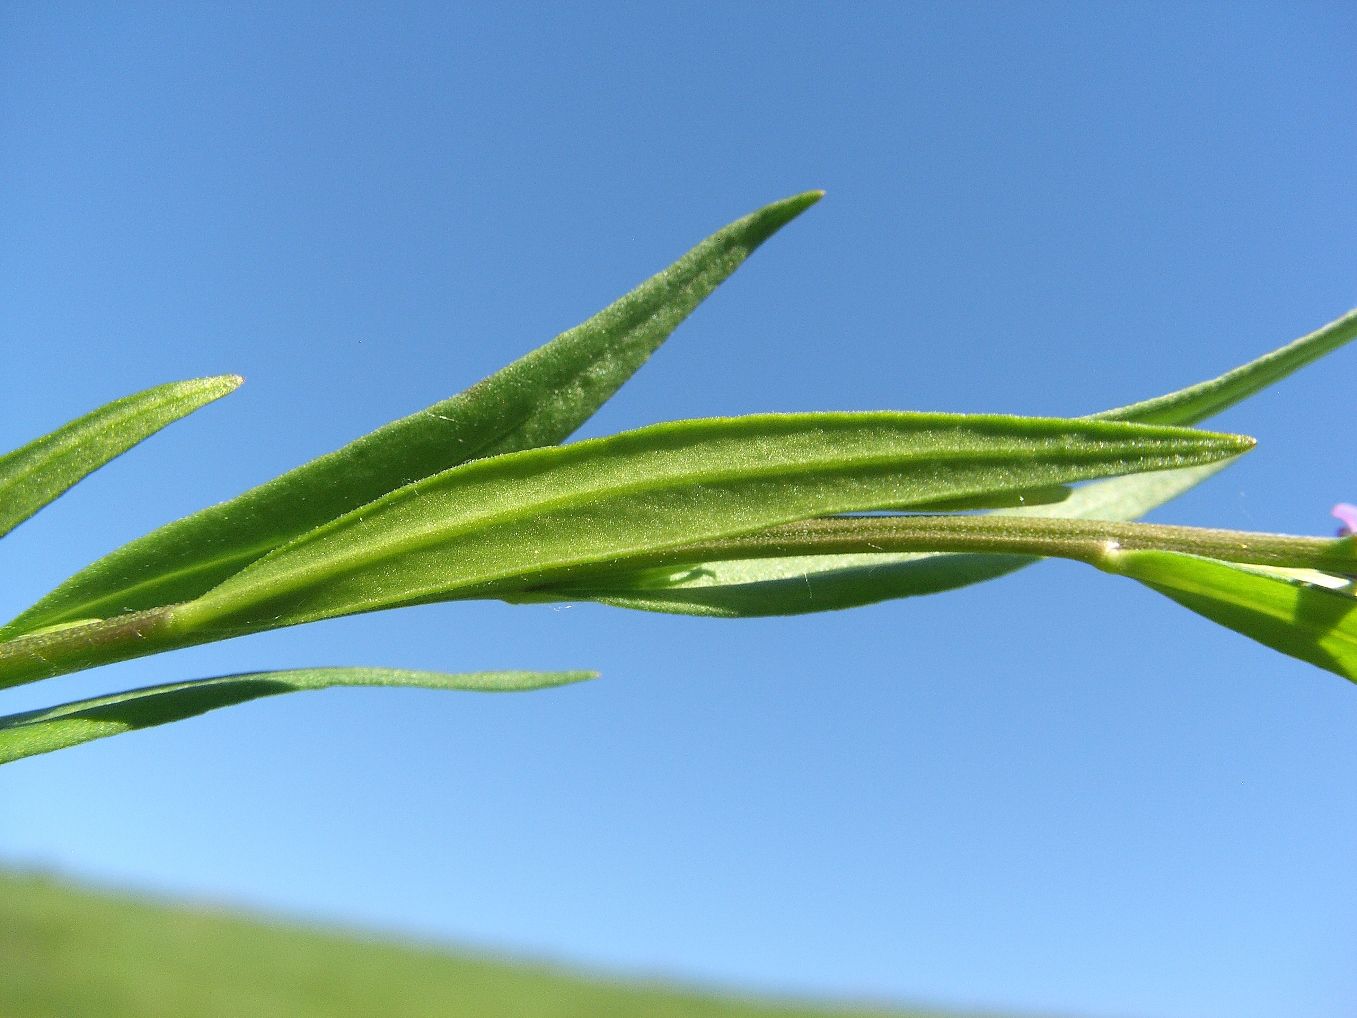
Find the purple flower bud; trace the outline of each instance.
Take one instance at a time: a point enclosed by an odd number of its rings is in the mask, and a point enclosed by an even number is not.
[[[1331,514],[1342,523],[1338,531],[1338,537],[1348,537],[1357,533],[1357,506],[1346,503],[1341,503],[1334,506]]]

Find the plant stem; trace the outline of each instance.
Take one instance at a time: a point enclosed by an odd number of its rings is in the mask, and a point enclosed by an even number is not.
[[[1357,574],[1357,551],[1352,541],[1170,525],[986,514],[982,515],[920,515],[833,517],[783,525],[748,535],[687,545],[629,564],[646,566],[687,564],[708,561],[814,555],[908,552],[966,552],[1067,558],[1098,565],[1108,553],[1120,550],[1159,550],[1185,553],[1237,563],[1313,569],[1344,575]]]
[[[45,678],[173,649],[199,641],[176,634],[172,624],[173,605],[64,627],[0,643],[0,690]]]
[[[1229,562],[1319,570],[1340,575],[1357,575],[1357,542],[1353,541],[1152,524],[986,514],[976,515],[907,515],[831,517],[784,525],[742,536],[691,544],[625,560],[592,572],[595,581],[644,567],[683,565],[711,561],[792,556],[913,552],[974,553],[1069,558],[1102,567],[1119,551],[1154,550],[1186,553]],[[195,628],[188,615],[177,617],[177,604],[43,632],[0,643],[0,689],[100,665],[235,636],[236,632]]]

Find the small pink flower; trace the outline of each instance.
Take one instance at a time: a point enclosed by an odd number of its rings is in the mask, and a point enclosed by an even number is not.
[[[1341,503],[1334,506],[1331,514],[1342,523],[1338,531],[1338,537],[1346,537],[1357,534],[1357,506],[1345,503]]]

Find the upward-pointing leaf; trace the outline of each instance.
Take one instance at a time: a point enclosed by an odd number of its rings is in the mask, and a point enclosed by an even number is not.
[[[735,617],[790,614],[835,610],[896,598],[932,594],[1004,576],[1036,560],[1012,555],[902,553],[782,558],[692,564],[688,571],[642,571],[631,577],[613,575],[608,586],[562,586],[554,592],[564,600],[592,599],[624,607],[675,613]],[[1159,397],[1092,415],[1089,419],[1122,420],[1171,425],[1192,425],[1262,390],[1357,337],[1357,310],[1322,328],[1217,377]],[[1028,506],[1006,510],[1004,514],[1132,521],[1205,480],[1225,464],[1212,465],[1094,482],[1075,491],[1066,501],[1052,506]],[[542,590],[544,600],[553,591]]]
[[[0,458],[0,537],[7,533],[96,469],[169,424],[234,390],[242,380],[233,374],[165,384],[111,402]]]
[[[1357,336],[1357,308],[1312,333],[1299,338],[1254,360],[1214,378],[1162,396],[1091,415],[1095,419],[1119,420],[1172,425],[1192,425],[1211,417],[1346,344]]]
[[[405,484],[472,459],[559,442],[586,420],[634,373],[679,324],[768,237],[822,197],[820,192],[809,192],[776,202],[723,228],[668,267],[595,316],[458,395],[398,421],[231,500],[167,525],[109,554],[70,579],[0,631],[1,640],[63,622],[102,617],[191,599],[271,550],[308,531]]]
[[[240,572],[192,603],[174,609],[171,632],[221,635],[456,597],[512,596],[535,584],[626,568],[628,561],[695,541],[731,536],[821,515],[892,508],[1044,486],[1092,477],[1210,462],[1235,455],[1252,446],[1250,438],[1144,425],[996,416],[881,412],[771,415],[662,424],[602,439],[481,460],[417,482],[305,535]]]

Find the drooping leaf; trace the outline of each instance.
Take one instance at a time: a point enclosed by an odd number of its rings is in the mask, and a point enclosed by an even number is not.
[[[113,401],[0,458],[0,537],[7,533],[98,468],[171,423],[234,390],[243,381],[239,376],[225,375],[165,384]]]
[[[241,674],[155,686],[0,718],[0,764],[110,736],[186,719],[212,710],[278,694],[343,686],[411,687],[446,690],[503,691],[532,690],[567,684],[595,677],[593,672],[500,672],[449,674],[376,668],[315,668]]]
[[[1004,576],[1037,560],[1016,555],[920,554],[818,556],[691,564],[687,569],[643,570],[631,577],[613,576],[607,589],[582,586],[547,587],[538,592],[538,600],[593,600],[643,610],[726,617],[747,617],[837,610],[891,599],[937,593]],[[1322,328],[1217,377],[1168,394],[1093,415],[1089,419],[1122,420],[1171,425],[1192,425],[1243,400],[1357,338],[1357,311],[1352,311]],[[1186,491],[1223,468],[1220,464],[1095,482],[1081,488],[1056,506],[1022,506],[1005,513],[1132,521]]]
[[[470,463],[408,486],[284,546],[173,613],[172,628],[182,632],[243,631],[289,625],[340,615],[461,597],[509,596],[529,585],[625,567],[628,559],[701,540],[730,536],[821,515],[892,508],[1044,486],[1092,477],[1218,461],[1251,448],[1252,439],[1189,430],[1117,423],[977,415],[880,413],[770,415],[667,423],[569,446],[541,449]]]
[[[191,599],[285,542],[406,484],[472,459],[560,442],[588,419],[646,360],[671,332],[768,237],[819,199],[822,192],[810,192],[776,202],[721,229],[674,263],[593,317],[460,394],[374,432],[229,501],[176,521],[120,548],[78,573],[0,631],[2,640],[58,623],[99,618]]]
[[[1206,618],[1280,651],[1357,682],[1357,593],[1351,585],[1337,590],[1340,581],[1325,585],[1286,575],[1173,552],[1152,551],[1110,552],[1098,566],[1109,572],[1133,578]]]

